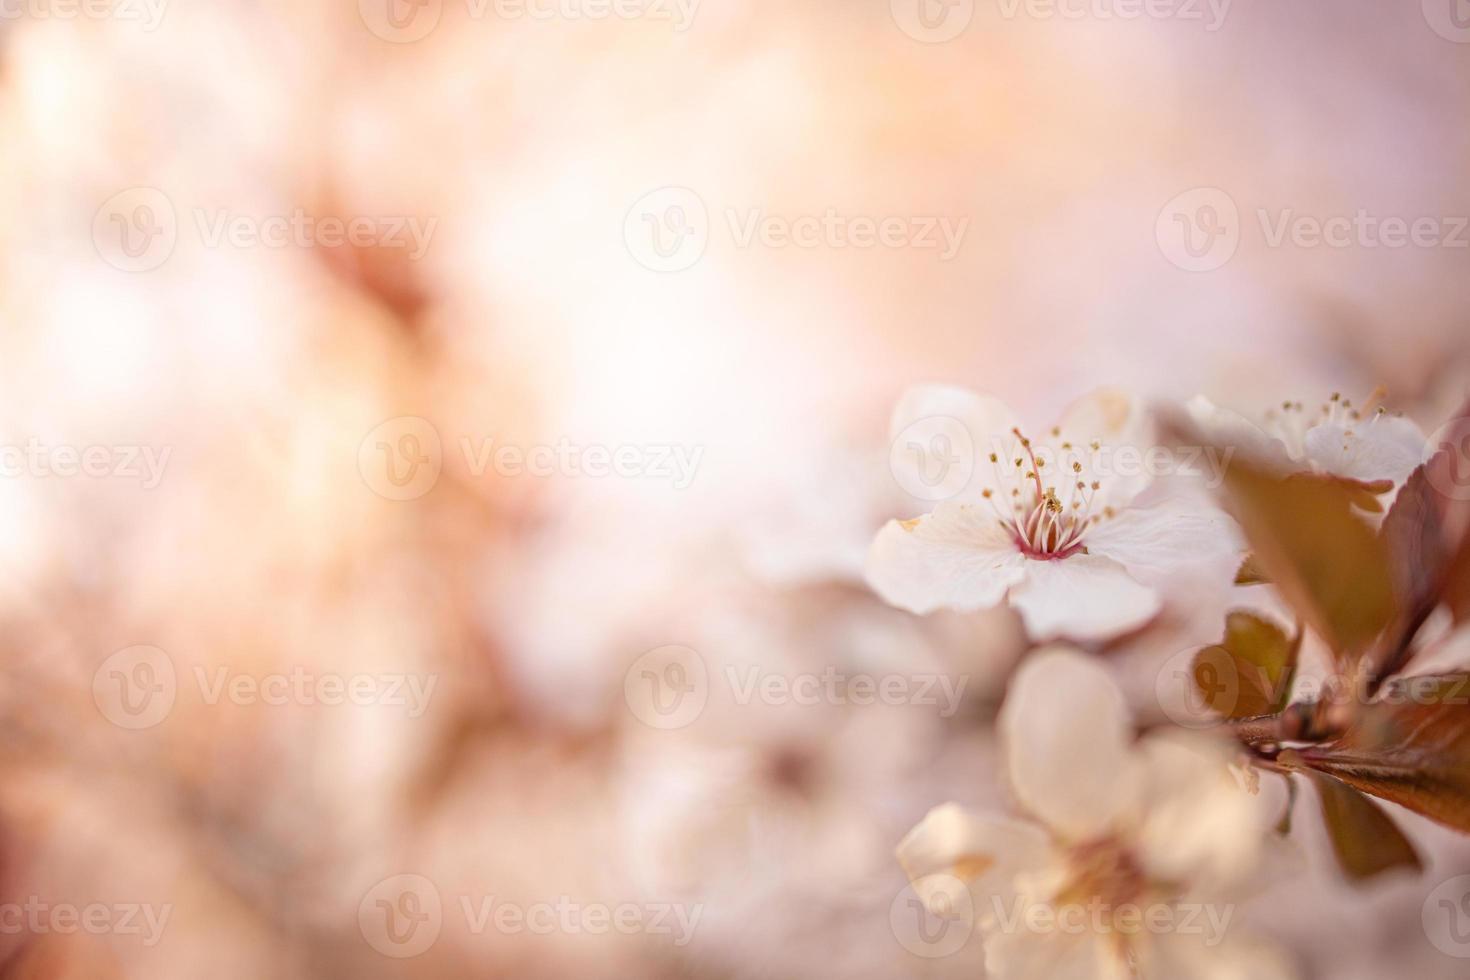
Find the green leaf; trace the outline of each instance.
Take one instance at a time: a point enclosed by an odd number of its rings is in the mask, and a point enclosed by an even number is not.
[[[1279,713],[1286,706],[1296,668],[1301,639],[1292,640],[1275,624],[1253,613],[1237,610],[1227,614],[1225,635],[1221,643],[1201,650],[1194,660],[1193,673],[1196,686],[1208,706],[1230,719],[1251,718]]]
[[[1326,641],[1334,652],[1339,670],[1346,674],[1389,622],[1394,606],[1385,547],[1375,532],[1355,513],[1353,492],[1334,480],[1305,475],[1275,476],[1245,464],[1234,464],[1226,475],[1231,506],[1249,541],[1259,565],[1301,617]]]
[[[1470,833],[1470,672],[1396,679],[1383,687],[1376,700],[1358,710],[1342,734],[1329,742],[1292,752],[1283,752],[1279,760],[1288,765],[1298,763],[1332,776],[1364,792],[1389,800],[1462,832]]]
[[[1423,865],[1412,845],[1382,807],[1355,790],[1330,777],[1313,772],[1311,776],[1318,791],[1322,814],[1337,861],[1344,872],[1355,882],[1364,881],[1383,872],[1398,868],[1422,870]]]

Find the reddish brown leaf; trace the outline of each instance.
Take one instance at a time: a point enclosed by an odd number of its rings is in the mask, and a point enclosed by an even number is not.
[[[1422,870],[1422,862],[1410,842],[1382,808],[1359,792],[1328,776],[1312,772],[1311,777],[1318,791],[1323,818],[1339,865],[1352,881],[1362,881],[1395,868]]]
[[[1409,476],[1380,528],[1380,538],[1388,557],[1390,577],[1394,588],[1395,608],[1393,619],[1377,648],[1364,662],[1364,676],[1370,685],[1402,669],[1407,661],[1414,636],[1439,603],[1450,565],[1451,547],[1443,518],[1445,509],[1438,494],[1426,473],[1426,466],[1420,466]]]
[[[1279,713],[1286,705],[1295,671],[1300,642],[1294,642],[1275,624],[1250,612],[1233,611],[1227,615],[1225,635],[1221,643],[1201,650],[1194,660],[1193,673],[1196,686],[1208,706],[1230,719],[1250,718]]]
[[[1435,453],[1425,466],[1426,483],[1433,492],[1430,500],[1437,507],[1439,521],[1445,541],[1446,566],[1441,595],[1454,614],[1457,624],[1470,620],[1470,401],[1458,414],[1434,433],[1430,449]]]
[[[1459,555],[1452,565],[1445,586],[1444,597],[1453,614],[1456,624],[1463,624],[1470,620],[1470,537],[1462,543]]]
[[[1332,741],[1296,752],[1282,753],[1281,762],[1290,765],[1299,763],[1332,776],[1362,791],[1399,804],[1463,832],[1470,833],[1470,672],[1398,679],[1384,686],[1376,701],[1361,708],[1343,734]]]
[[[1239,463],[1231,467],[1226,481],[1232,507],[1252,547],[1258,563],[1292,606],[1334,650],[1339,668],[1346,674],[1388,623],[1394,607],[1384,545],[1372,529],[1353,511],[1354,493],[1336,481],[1304,475],[1278,477]]]
[[[1267,584],[1269,581],[1253,555],[1247,555],[1236,573],[1234,584],[1243,586],[1248,585]]]
[[[1442,596],[1458,624],[1470,619],[1470,402],[1460,413],[1434,433],[1432,449],[1436,452],[1424,466],[1429,485],[1436,489],[1449,553]]]

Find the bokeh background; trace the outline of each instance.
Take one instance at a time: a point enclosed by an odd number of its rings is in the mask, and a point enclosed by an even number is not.
[[[0,12],[0,639],[0,899],[8,908],[141,906],[170,914],[160,933],[0,926],[0,963],[11,977],[983,977],[978,936],[952,957],[926,958],[904,944],[890,914],[905,885],[891,848],[928,808],[946,800],[1003,805],[992,718],[1024,639],[1010,613],[920,618],[882,606],[861,582],[862,553],[883,519],[920,512],[889,474],[887,414],[905,385],[939,379],[993,392],[1039,423],[1086,389],[1116,383],[1158,399],[1204,393],[1242,411],[1386,385],[1393,404],[1432,430],[1466,391],[1470,244],[1470,19],[1459,0],[1248,0],[1135,4],[915,0],[489,3],[460,0],[16,1]],[[1434,861],[1424,877],[1351,890],[1336,876],[1312,820],[1249,905],[1249,928],[1283,945],[1306,977],[1464,976],[1465,962],[1434,948],[1421,923],[1426,895],[1470,866],[1470,847],[1447,831],[1398,813]],[[786,676],[834,671],[967,678],[959,707],[738,703],[724,668]],[[463,906],[698,907],[693,933],[475,928]],[[417,713],[379,686],[363,704],[215,695],[216,679],[298,676],[433,683]],[[633,691],[669,645],[695,650],[710,672],[708,705],[680,728],[654,725]],[[441,902],[431,942],[409,959],[372,917],[399,875],[427,884]],[[628,474],[486,465],[475,449],[630,447]],[[1107,651],[1144,716],[1163,663],[1188,639],[1167,631]],[[1362,222],[1336,244],[1313,241],[1311,222],[1360,215],[1424,226],[1396,247]],[[802,216],[833,216],[836,229],[799,244],[773,237]],[[97,449],[97,472],[67,472],[60,448]],[[336,244],[321,220],[356,221],[367,237]],[[675,449],[698,461],[687,481],[660,469]],[[891,240],[863,245],[861,225],[893,219]],[[259,240],[274,218],[296,221],[283,240]]]

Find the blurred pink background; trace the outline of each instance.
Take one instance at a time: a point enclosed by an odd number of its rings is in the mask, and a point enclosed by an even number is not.
[[[978,939],[950,958],[917,957],[894,933],[889,911],[905,885],[892,846],[931,805],[998,798],[991,717],[1024,642],[1010,613],[920,618],[883,606],[860,581],[865,545],[882,520],[915,512],[887,471],[887,414],[905,385],[939,379],[991,392],[1040,421],[1089,388],[1119,383],[1152,398],[1206,394],[1242,410],[1386,384],[1394,404],[1431,429],[1461,400],[1467,375],[1470,34],[1452,19],[1454,1],[1163,3],[1167,16],[1123,17],[1128,1],[1030,2],[695,3],[535,4],[121,0],[70,18],[63,0],[28,0],[0,24],[0,463],[0,614],[3,618],[0,902],[170,910],[160,932],[0,928],[0,963],[20,977],[983,977]],[[1249,911],[1251,926],[1289,949],[1304,977],[1463,976],[1419,926],[1426,894],[1470,863],[1470,846],[1447,831],[1398,814],[1436,860],[1425,876],[1352,891],[1337,880],[1309,821]],[[956,712],[902,705],[744,705],[717,684],[700,716],[673,731],[648,724],[633,694],[643,656],[671,644],[696,650],[717,679],[728,664],[780,673],[926,670],[969,679]],[[486,928],[473,914],[490,897],[509,904],[699,911],[690,931]],[[298,676],[433,683],[418,712],[379,689],[361,705],[214,697],[216,678]],[[438,894],[434,939],[410,958],[374,925],[375,889],[405,874]],[[169,685],[170,704],[134,728],[110,700],[112,676]],[[1166,649],[1138,647],[1115,658],[1145,710]],[[580,462],[536,468],[493,452],[567,446]],[[1311,244],[1311,223],[1364,214],[1342,245]],[[66,474],[57,447],[100,447],[98,474]],[[1424,219],[1422,241],[1386,245],[1380,222]],[[627,474],[588,475],[590,449],[625,455]],[[365,240],[335,245],[323,217],[358,222]],[[793,225],[818,229],[812,243],[779,243]],[[860,244],[890,218],[891,243]]]

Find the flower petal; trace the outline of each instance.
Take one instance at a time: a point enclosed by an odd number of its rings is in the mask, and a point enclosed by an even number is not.
[[[1028,560],[1023,564],[1024,579],[1010,591],[1010,602],[1022,615],[1028,634],[1038,642],[1064,637],[1079,640],[1099,640],[1122,634],[1145,624],[1160,611],[1162,603],[1154,590],[1132,578],[1121,564],[1102,556],[1077,554],[1065,559],[1044,561]]]
[[[1209,582],[1228,589],[1238,568],[1244,548],[1239,529],[1227,515],[1206,502],[1175,498],[1154,506],[1128,508],[1088,530],[1085,542],[1090,553],[1110,558],[1124,566],[1136,581],[1158,588],[1166,588],[1183,574],[1193,582]]]
[[[1285,472],[1296,468],[1285,443],[1238,413],[1218,406],[1203,396],[1197,396],[1185,404],[1184,408],[1206,448],[1232,449],[1253,464]]]
[[[889,441],[904,440],[903,451],[891,455],[892,466],[909,471],[894,473],[902,487],[929,487],[925,500],[974,498],[979,488],[977,463],[984,448],[997,439],[1008,439],[1017,422],[1008,407],[998,400],[958,386],[926,384],[908,388],[896,406],[890,420]],[[944,447],[945,459],[936,458],[937,448],[932,442],[932,433],[949,429],[923,423],[954,418],[969,435],[969,446],[955,446],[953,437]],[[935,487],[933,475],[942,474],[942,481]]]
[[[1089,457],[1096,461],[1087,464],[1088,480],[1097,477],[1100,486],[1091,499],[1095,507],[1123,507],[1151,484],[1152,476],[1143,465],[1127,465],[1133,460],[1142,460],[1146,451],[1155,444],[1154,426],[1141,400],[1119,389],[1102,388],[1081,397],[1066,409],[1058,426],[1062,437],[1081,447],[1096,442],[1100,448]]]
[[[1139,446],[1151,445],[1154,441],[1153,427],[1141,400],[1126,391],[1112,388],[1100,388],[1074,401],[1063,413],[1059,426],[1066,437],[1081,441],[1097,440],[1105,444]]]
[[[1263,941],[1215,934],[1222,926],[1221,918],[1228,906],[1210,905],[1199,918],[1201,928],[1187,932],[1168,932],[1150,936],[1150,942],[1141,945],[1139,976],[1144,980],[1295,980],[1296,972],[1280,949]]]
[[[877,535],[870,550],[867,565],[867,581],[886,602],[922,615],[940,608],[972,610],[998,605],[1008,588],[1020,579],[1023,560],[1009,532],[1000,526],[994,514],[978,505],[947,502],[939,505],[933,513],[909,522],[890,521]]]
[[[1028,925],[1024,917],[1017,920],[1014,927],[987,932],[985,938],[986,970],[990,980],[1127,980],[1133,976],[1116,937],[1091,930],[1079,932],[1039,918],[1040,925]]]
[[[1133,753],[1131,720],[1121,692],[1100,664],[1077,652],[1058,648],[1030,656],[1013,678],[998,722],[1006,750],[1010,781],[1019,803],[1068,841],[1086,841],[1110,832],[1137,802],[1140,779]]]
[[[1312,463],[1327,473],[1365,482],[1389,480],[1400,484],[1425,457],[1427,448],[1426,438],[1416,424],[1405,418],[1385,414],[1366,421],[1351,423],[1332,422],[1320,424],[1308,430],[1305,437],[1306,455]]]
[[[959,901],[952,891],[961,887],[972,887],[982,898],[976,912],[983,917],[991,914],[992,897],[1007,903],[1013,900],[1016,875],[1044,865],[1052,848],[1045,832],[1035,824],[969,811],[952,802],[933,809],[915,826],[897,847],[896,854],[920,899],[937,915],[956,907]]]
[[[1153,878],[1186,882],[1207,888],[1242,879],[1250,874],[1259,858],[1271,816],[1264,797],[1248,792],[1228,767],[1235,755],[1228,744],[1199,733],[1160,730],[1141,739],[1138,748],[1146,772],[1142,794],[1142,820],[1135,842],[1140,857]]]

